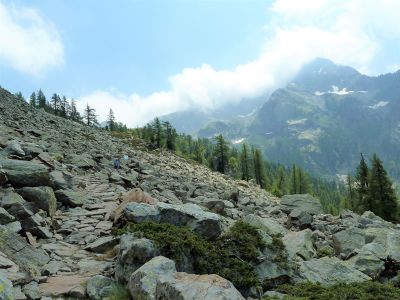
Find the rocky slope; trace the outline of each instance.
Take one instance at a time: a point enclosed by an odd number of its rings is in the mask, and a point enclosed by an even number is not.
[[[139,141],[132,139],[121,140],[113,137],[107,132],[71,122],[32,108],[18,100],[6,90],[0,89],[0,280],[0,299],[105,299],[107,294],[127,287],[129,292],[110,299],[126,299],[130,296],[134,299],[241,299],[245,296],[254,298],[284,282],[312,281],[328,285],[338,282],[357,282],[395,276],[397,271],[392,262],[400,261],[400,227],[384,221],[368,212],[360,216],[347,211],[338,217],[323,214],[320,204],[309,195],[294,195],[276,199],[257,187],[246,182],[235,181],[198,165],[192,164],[168,152],[148,152],[142,149]],[[114,235],[113,230],[129,221],[138,224],[147,221],[185,226],[206,240],[212,242],[239,220],[256,227],[266,245],[252,264],[263,289],[249,289],[240,293],[231,282],[217,275],[194,274],[189,259],[183,264],[162,256],[155,241],[132,234]],[[125,154],[129,156],[119,172],[112,169],[112,160]]]

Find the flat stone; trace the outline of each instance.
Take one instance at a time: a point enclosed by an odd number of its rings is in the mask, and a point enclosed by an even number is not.
[[[103,253],[110,249],[116,245],[117,245],[119,241],[119,237],[109,236],[104,236],[106,237],[101,237],[92,243],[88,245],[87,246],[85,249],[95,252],[99,253]]]

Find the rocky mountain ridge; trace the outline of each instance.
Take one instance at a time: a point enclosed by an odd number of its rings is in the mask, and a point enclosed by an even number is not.
[[[5,89],[0,89],[0,267],[0,299],[129,299],[231,299],[258,298],[283,283],[310,281],[329,285],[344,281],[348,283],[382,279],[391,280],[398,271],[388,272],[387,258],[400,262],[400,226],[385,221],[368,212],[360,216],[348,211],[339,216],[323,215],[321,205],[310,195],[291,195],[278,199],[248,182],[236,181],[199,165],[193,164],[166,151],[149,152],[134,138],[118,139],[108,132],[56,117],[19,101]],[[266,245],[251,263],[261,285],[239,291],[230,281],[215,274],[193,274],[193,257],[185,257],[184,263],[163,256],[156,241],[129,232],[117,236],[114,231],[128,222],[135,224],[156,223],[184,226],[206,241],[213,242],[240,221],[254,227]],[[115,171],[112,167],[113,160],[128,155],[128,160],[122,160],[121,170]],[[127,292],[116,297],[115,293],[126,288]]]

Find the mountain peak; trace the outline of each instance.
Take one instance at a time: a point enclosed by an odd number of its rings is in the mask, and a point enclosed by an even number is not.
[[[351,67],[336,64],[328,59],[319,57],[306,64],[302,67],[293,81],[293,83],[309,90],[316,90],[320,91],[329,90],[332,86],[336,86],[340,88],[348,88],[354,80],[362,75],[358,71]]]

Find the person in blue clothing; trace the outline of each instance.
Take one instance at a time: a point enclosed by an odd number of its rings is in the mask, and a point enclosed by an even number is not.
[[[118,171],[120,168],[121,163],[119,158],[117,158],[114,162],[114,169],[116,169]]]

